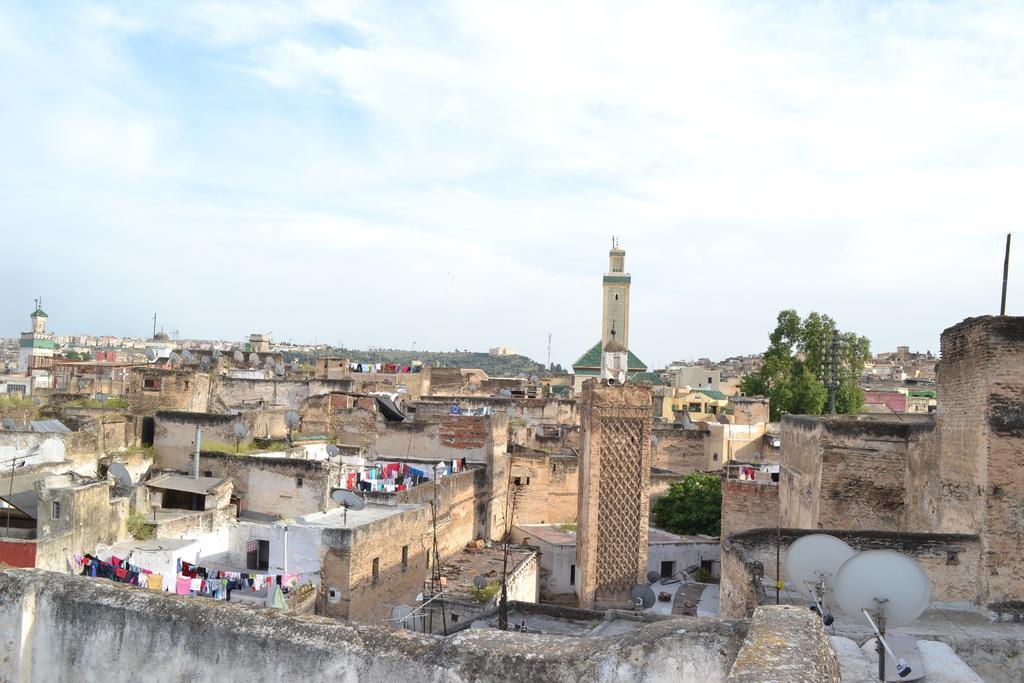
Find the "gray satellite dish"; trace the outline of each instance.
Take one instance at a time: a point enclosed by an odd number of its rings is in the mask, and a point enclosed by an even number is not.
[[[2,420],[2,425],[4,430],[9,431],[17,431],[17,426],[13,419],[5,415]]]
[[[157,359],[157,353],[155,349],[151,348],[147,348],[145,351],[145,355],[148,361],[152,362]]]
[[[235,423],[233,428],[234,436],[238,439],[245,439],[248,435],[248,431],[244,424],[239,422]]]
[[[647,573],[646,578],[649,584],[653,584],[660,581],[661,576],[659,572],[652,570]]]
[[[341,451],[338,447],[332,444],[328,444],[326,447],[326,451],[329,457],[334,457],[340,455]]]
[[[275,363],[273,358],[268,355],[264,361],[264,365],[266,369],[271,370],[275,367]]]
[[[175,352],[171,352],[169,358],[169,362],[172,367],[177,367],[181,362],[181,356]]]
[[[190,350],[185,350],[182,352],[182,356],[185,362],[190,363],[194,362],[194,355]]]
[[[394,606],[391,612],[392,624],[397,628],[409,628],[411,625],[409,619],[412,615],[413,611],[409,606],[402,604]]]
[[[132,478],[123,463],[114,463],[109,467],[108,472],[117,482],[118,486],[128,488],[133,485]]]
[[[301,366],[298,360],[294,360],[290,365],[290,369],[295,372],[298,372],[301,368]]]
[[[535,385],[539,383],[539,379],[537,375],[531,375],[530,380],[529,380],[531,384]]]
[[[220,350],[214,350],[212,354],[213,359],[218,359],[220,358],[222,354]]]
[[[233,358],[235,362],[240,364],[244,362],[245,358],[242,352],[236,350],[233,355]]]
[[[343,525],[347,525],[347,513],[349,509],[356,510],[362,510],[365,506],[364,500],[354,493],[345,489],[335,489],[331,494],[331,498],[342,507],[344,511],[343,516]]]
[[[473,585],[478,589],[482,590],[487,587],[488,581],[485,577],[478,575],[473,579]]]
[[[655,604],[656,598],[655,594],[649,586],[645,585],[638,585],[633,588],[630,593],[633,604],[644,609],[650,608]]]
[[[812,609],[820,614],[826,627],[834,622],[829,605],[834,601],[835,577],[840,567],[856,553],[842,540],[826,534],[811,534],[798,539],[788,548],[785,560],[786,575],[800,594],[813,600]]]
[[[512,394],[510,389],[505,388],[503,388],[499,390],[499,397],[504,398],[511,398]]]
[[[99,393],[101,394],[96,395],[96,399],[100,401],[101,403],[105,403],[108,399],[107,395],[103,393]]]
[[[274,368],[275,374],[280,377],[285,375],[286,370],[285,365],[281,363],[277,363]]]
[[[651,439],[651,443],[652,447],[654,447],[658,445],[658,438],[654,435],[652,433]]]
[[[298,429],[301,424],[301,419],[298,413],[294,411],[287,411],[284,417],[286,425],[289,429]]]
[[[254,366],[258,364],[260,359],[258,355],[254,352],[249,355],[248,359],[250,364]]]
[[[207,357],[203,356],[200,361],[200,369],[204,372],[210,371],[211,366],[211,360]]]

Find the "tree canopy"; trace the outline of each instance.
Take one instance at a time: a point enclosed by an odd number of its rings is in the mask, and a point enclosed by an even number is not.
[[[802,320],[796,310],[786,309],[778,314],[776,327],[770,335],[770,344],[764,355],[764,363],[760,370],[743,378],[741,388],[744,394],[767,396],[770,400],[771,420],[778,420],[782,413],[807,414],[815,415],[823,413],[827,407],[828,395],[827,385],[831,374],[831,343],[834,335],[837,340],[837,369],[836,412],[850,414],[857,413],[864,404],[864,394],[857,381],[867,360],[871,357],[869,339],[852,332],[840,332],[831,317],[813,312]]]
[[[715,536],[719,535],[721,530],[721,505],[722,497],[721,480],[718,475],[692,473],[679,482],[672,484],[667,495],[657,500],[653,507],[653,515],[655,523],[658,527],[677,534],[705,534]]]

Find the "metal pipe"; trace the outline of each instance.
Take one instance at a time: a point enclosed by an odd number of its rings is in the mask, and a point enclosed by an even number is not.
[[[1006,306],[1006,300],[1008,277],[1009,258],[1011,238],[1011,233],[1008,233],[1006,239],[1003,273],[1002,290],[1000,310],[1000,316],[1005,316]]]
[[[196,427],[195,438],[194,465],[194,478],[198,480],[200,477],[200,450],[202,431],[202,427],[197,425]]]

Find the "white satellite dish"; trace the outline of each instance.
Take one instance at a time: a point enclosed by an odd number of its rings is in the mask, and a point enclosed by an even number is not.
[[[821,615],[825,625],[831,625],[833,619],[829,607],[834,601],[833,593],[836,575],[842,565],[855,555],[855,551],[842,540],[826,534],[811,534],[797,539],[787,550],[785,561],[786,574],[794,588],[802,595],[814,601],[813,609]]]
[[[873,629],[877,636],[880,679],[885,679],[885,655],[888,654],[895,663],[896,672],[899,678],[908,680],[913,669],[907,665],[906,659],[895,654],[885,638],[885,629],[909,625],[922,614],[930,600],[930,585],[928,577],[918,564],[901,553],[889,550],[868,550],[855,555],[844,563],[836,575],[834,594],[842,611]],[[919,669],[916,678],[924,674]]]
[[[340,455],[341,453],[340,449],[334,444],[328,444],[326,447],[326,451],[329,457],[335,457]]]
[[[169,362],[172,367],[176,367],[181,364],[181,356],[175,352],[171,352],[169,356]]]
[[[298,429],[301,425],[301,420],[300,416],[297,412],[293,411],[287,411],[284,417],[285,425],[290,429]]]
[[[244,363],[245,358],[241,351],[236,350],[233,355],[234,361],[239,364]]]
[[[248,359],[250,364],[254,366],[258,364],[260,360],[258,355],[254,352],[249,355]]]
[[[145,355],[148,361],[152,362],[157,359],[157,353],[155,349],[151,348],[147,348],[145,351]]]

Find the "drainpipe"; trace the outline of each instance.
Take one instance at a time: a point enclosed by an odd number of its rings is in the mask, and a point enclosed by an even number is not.
[[[194,465],[194,478],[198,480],[200,476],[200,448],[202,431],[202,427],[197,425],[196,427],[195,438]]]

